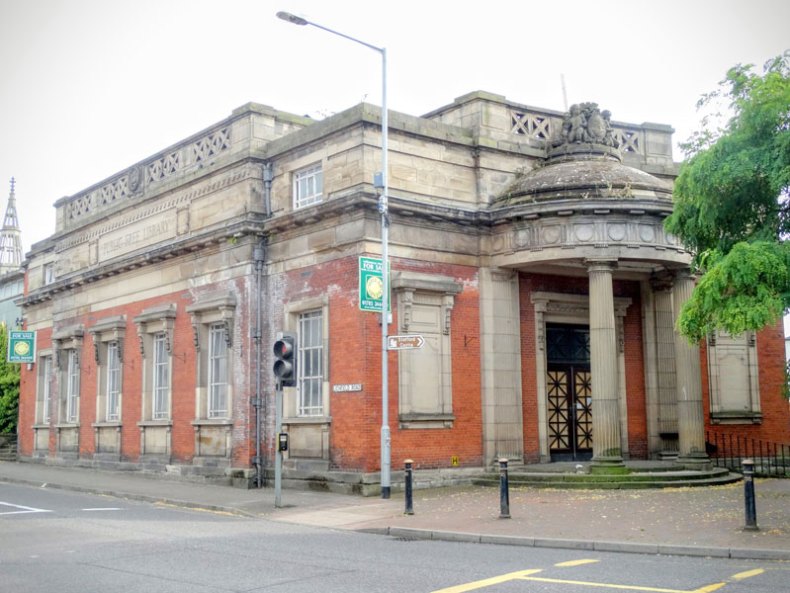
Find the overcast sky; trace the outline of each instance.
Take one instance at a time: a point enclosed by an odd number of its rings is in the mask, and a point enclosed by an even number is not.
[[[11,176],[16,177],[16,196],[25,250],[55,232],[55,200],[71,195],[230,115],[233,109],[252,100],[289,112],[322,118],[364,101],[381,103],[380,54],[315,28],[295,26],[275,18],[277,10],[286,10],[388,50],[388,100],[390,109],[420,116],[468,92],[484,89],[520,103],[559,110],[564,108],[562,77],[569,102],[594,101],[612,112],[614,120],[636,123],[648,121],[673,125],[676,142],[686,139],[700,120],[695,106],[700,95],[715,88],[730,66],[739,63],[761,64],[790,47],[790,3],[786,0],[615,0],[579,1],[488,0],[484,2],[412,0],[0,0],[0,202],[4,212]]]

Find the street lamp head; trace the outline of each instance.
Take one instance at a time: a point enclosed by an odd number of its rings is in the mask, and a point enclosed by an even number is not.
[[[277,17],[290,23],[302,26],[310,24],[306,19],[305,19],[285,11],[280,11],[276,13]]]

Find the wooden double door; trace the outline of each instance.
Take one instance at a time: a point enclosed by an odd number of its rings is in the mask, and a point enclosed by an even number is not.
[[[592,456],[593,439],[592,428],[592,394],[591,381],[589,326],[562,324],[548,324],[546,328],[548,421],[549,450],[552,461],[590,460]]]

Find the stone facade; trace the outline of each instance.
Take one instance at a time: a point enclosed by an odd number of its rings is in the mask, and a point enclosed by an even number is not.
[[[284,389],[283,426],[290,436],[285,475],[293,480],[314,477],[376,488],[380,457],[381,389],[380,315],[359,310],[359,257],[380,255],[380,230],[374,174],[380,162],[380,110],[365,103],[318,122],[257,104],[247,104],[225,120],[73,196],[58,200],[56,233],[33,247],[26,262],[27,286],[23,303],[27,329],[37,331],[39,362],[23,370],[20,416],[20,457],[44,462],[138,469],[246,484],[273,464],[275,407],[271,346],[278,331],[295,332],[298,340],[299,387]],[[671,127],[614,122],[584,103],[589,128],[575,129],[565,114],[518,104],[480,91],[421,117],[390,114],[389,184],[392,334],[423,334],[424,348],[388,354],[393,467],[412,457],[417,468],[482,467],[501,457],[527,462],[590,456],[602,469],[630,459],[676,455],[693,467],[705,463],[705,430],[731,427],[757,438],[790,441],[790,416],[781,394],[782,332],[771,328],[741,341],[693,349],[673,335],[673,319],[687,291],[689,255],[662,227],[671,209],[671,184],[678,168],[671,158]],[[562,352],[563,335],[581,340],[575,353]]]

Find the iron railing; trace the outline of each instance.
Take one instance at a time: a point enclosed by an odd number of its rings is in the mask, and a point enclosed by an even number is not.
[[[706,444],[707,452],[712,462],[719,467],[725,467],[733,471],[742,472],[742,459],[753,459],[755,466],[755,475],[777,477],[790,477],[790,444],[784,444],[736,435],[706,432]]]

